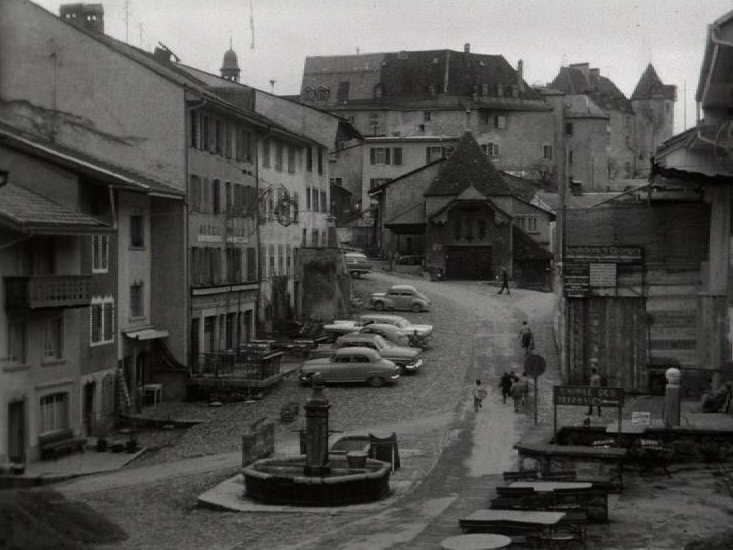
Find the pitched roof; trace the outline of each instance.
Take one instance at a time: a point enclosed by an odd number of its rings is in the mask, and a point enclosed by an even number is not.
[[[578,95],[589,95],[600,108],[613,109],[629,113],[633,112],[631,103],[615,84],[608,78],[600,75],[599,70],[590,68],[588,62],[579,64],[572,64],[568,67],[561,67],[560,71],[549,86],[567,94]]]
[[[509,186],[512,192],[512,195],[525,201],[529,202],[536,194],[538,190],[538,185],[534,182],[509,173],[505,171],[500,171],[499,173]]]
[[[564,100],[565,108],[565,114],[567,118],[594,118],[609,119],[609,114],[597,105],[590,95],[566,95]]]
[[[552,253],[542,247],[521,229],[515,225],[512,225],[512,241],[514,258],[520,260],[549,260],[553,257]]]
[[[26,232],[36,232],[51,231],[57,233],[66,231],[89,231],[111,229],[106,224],[88,215],[75,211],[31,190],[13,183],[8,183],[0,187],[0,223],[5,223],[18,230]]]
[[[653,99],[660,98],[671,100],[676,100],[676,86],[663,84],[651,63],[649,63],[636,86],[631,97],[632,100],[643,99]]]
[[[426,108],[434,105],[450,108],[467,101],[477,107],[485,105],[489,108],[512,109],[551,109],[542,102],[542,95],[526,83],[502,55],[491,55],[442,49],[436,50],[390,52],[357,55],[306,57],[302,90],[321,82],[322,75],[338,75],[340,80],[347,80],[351,77],[369,83],[367,92],[352,94],[351,98],[328,108],[346,108],[350,105],[371,106],[380,106],[384,108]],[[381,97],[374,97],[372,87],[380,84],[382,92]]]
[[[55,143],[44,141],[35,136],[28,135],[4,123],[0,123],[0,145],[8,147],[89,176],[106,183],[110,183],[120,188],[174,198],[178,198],[184,195],[183,191],[107,162],[97,159],[86,154]]]
[[[445,162],[446,158],[442,157],[428,164],[419,167],[413,170],[372,188],[367,193],[372,196],[378,194],[388,187],[395,183],[412,176],[422,171],[431,169],[436,165],[440,163]]]
[[[466,132],[457,143],[455,151],[446,161],[438,175],[426,192],[425,196],[435,195],[442,196],[456,196],[472,186],[481,194],[488,197],[495,196],[509,196],[513,194],[509,186],[501,175],[494,167],[488,158],[482,151],[471,133]]]

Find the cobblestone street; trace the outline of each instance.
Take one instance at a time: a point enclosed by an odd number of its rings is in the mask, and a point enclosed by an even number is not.
[[[416,376],[404,377],[396,387],[381,388],[328,386],[332,428],[347,432],[384,434],[396,430],[402,456],[402,468],[393,474],[393,480],[409,487],[398,496],[368,510],[345,507],[336,513],[319,511],[283,513],[240,513],[212,510],[197,506],[197,496],[238,473],[240,435],[247,424],[263,417],[277,419],[276,454],[291,454],[297,451],[296,429],[304,422],[302,418],[291,424],[279,423],[279,407],[291,399],[302,403],[309,393],[291,375],[262,401],[211,408],[195,403],[170,403],[155,409],[156,415],[208,420],[177,434],[150,432],[146,436],[154,451],[114,474],[81,478],[56,486],[67,497],[84,501],[118,523],[130,535],[127,541],[104,546],[116,550],[146,549],[307,550],[333,549],[354,550],[418,550],[438,548],[443,538],[459,533],[457,519],[487,504],[502,471],[518,467],[513,445],[532,425],[531,405],[517,415],[510,402],[503,405],[497,383],[503,370],[522,371],[517,334],[521,321],[527,318],[535,334],[537,353],[547,358],[548,368],[539,383],[539,421],[552,421],[552,386],[560,381],[552,335],[552,295],[515,289],[510,296],[496,296],[496,286],[472,282],[428,282],[376,272],[354,284],[359,297],[400,280],[414,283],[433,298],[433,312],[407,316],[436,325],[434,346],[426,352],[426,365]],[[726,522],[732,506],[714,466],[701,465],[696,469],[675,471],[674,478],[650,482],[629,473],[623,496],[612,498],[612,522],[589,529],[587,549],[621,550],[681,548],[679,541],[713,532]],[[478,414],[472,411],[471,386],[480,377],[490,392]],[[559,423],[577,425],[584,419],[583,407],[559,407]],[[630,409],[649,408],[650,400],[630,398]],[[606,423],[615,420],[614,410],[604,410],[603,416],[592,421]],[[666,533],[663,537],[648,528],[650,521]]]
[[[413,282],[434,300],[432,312],[404,315],[435,326],[433,345],[425,354],[425,365],[417,375],[403,377],[395,387],[377,388],[332,386],[327,389],[331,404],[331,428],[351,432],[397,430],[400,448],[416,451],[403,461],[403,474],[416,481],[433,469],[445,447],[454,450],[471,476],[493,474],[513,466],[512,445],[531,420],[526,414],[515,415],[510,404],[501,405],[497,379],[505,369],[521,370],[517,332],[522,319],[528,318],[535,333],[539,352],[552,357],[550,313],[553,295],[520,290],[498,297],[494,286],[473,282]],[[278,419],[280,406],[289,400],[304,402],[309,390],[300,386],[292,374],[261,401],[210,408],[198,403],[179,403],[160,406],[156,414],[181,418],[198,418],[208,420],[184,432],[149,435],[150,444],[161,446],[126,468],[129,479],[121,487],[84,489],[83,481],[68,484],[65,490],[119,521],[131,538],[115,548],[331,548],[337,539],[350,549],[366,532],[386,530],[384,521],[348,513],[333,515],[293,514],[251,515],[209,511],[195,507],[196,495],[235,473],[234,467],[191,475],[176,475],[176,460],[225,452],[237,453],[245,425],[263,417]],[[393,519],[395,528],[406,531],[395,539],[411,540],[452,500],[451,491],[439,496],[428,482],[398,503],[399,512],[388,508],[378,516]],[[367,278],[355,281],[355,291],[360,297],[404,278],[375,272]],[[480,414],[484,421],[474,424],[469,393],[476,377],[482,378],[490,393]],[[276,450],[295,448],[296,434],[291,432],[302,424],[302,418],[291,424],[277,424]],[[157,482],[136,484],[135,469],[162,465],[168,474]],[[455,483],[471,483],[454,472]],[[323,532],[334,539],[330,542],[321,538]],[[406,528],[405,514],[411,517]],[[370,536],[368,547],[376,543]],[[477,441],[472,453],[471,440]]]

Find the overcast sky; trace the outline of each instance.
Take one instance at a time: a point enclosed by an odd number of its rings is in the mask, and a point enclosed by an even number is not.
[[[524,59],[525,78],[530,84],[551,82],[562,65],[587,61],[607,76],[629,97],[646,64],[651,61],[663,82],[679,86],[675,117],[676,131],[683,131],[684,82],[687,86],[687,127],[695,122],[694,100],[708,24],[733,8],[732,0],[476,0],[252,0],[255,35],[253,50],[250,26],[250,0],[130,0],[126,26],[126,0],[104,0],[106,33],[151,50],[160,40],[187,64],[217,74],[231,37],[242,72],[241,82],[270,91],[270,80],[275,80],[275,94],[298,94],[306,55],[334,55],[403,50],[452,49],[462,51],[464,43],[470,43],[472,52],[503,55],[514,67],[519,59]],[[60,1],[36,0],[40,4],[57,15]]]

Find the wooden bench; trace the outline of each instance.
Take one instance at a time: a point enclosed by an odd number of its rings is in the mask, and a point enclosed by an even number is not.
[[[506,471],[502,474],[505,482],[524,481],[546,480],[549,481],[576,481],[577,476],[575,471],[551,472],[543,473],[537,470],[526,470],[524,471]]]
[[[39,436],[39,448],[41,460],[45,459],[50,453],[56,461],[58,454],[64,452],[70,452],[76,450],[85,451],[86,439],[75,437],[71,428],[50,432]]]

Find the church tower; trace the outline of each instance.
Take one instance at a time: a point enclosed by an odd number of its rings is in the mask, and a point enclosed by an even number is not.
[[[238,59],[236,54],[232,48],[231,39],[230,42],[230,49],[225,52],[221,69],[220,68],[221,77],[229,81],[239,82],[240,78],[240,70],[238,64]]]
[[[650,168],[650,160],[659,145],[674,135],[674,103],[676,99],[676,85],[664,85],[650,62],[642,75],[631,97],[631,101],[636,123],[635,156],[636,171],[641,175],[647,175]]]

